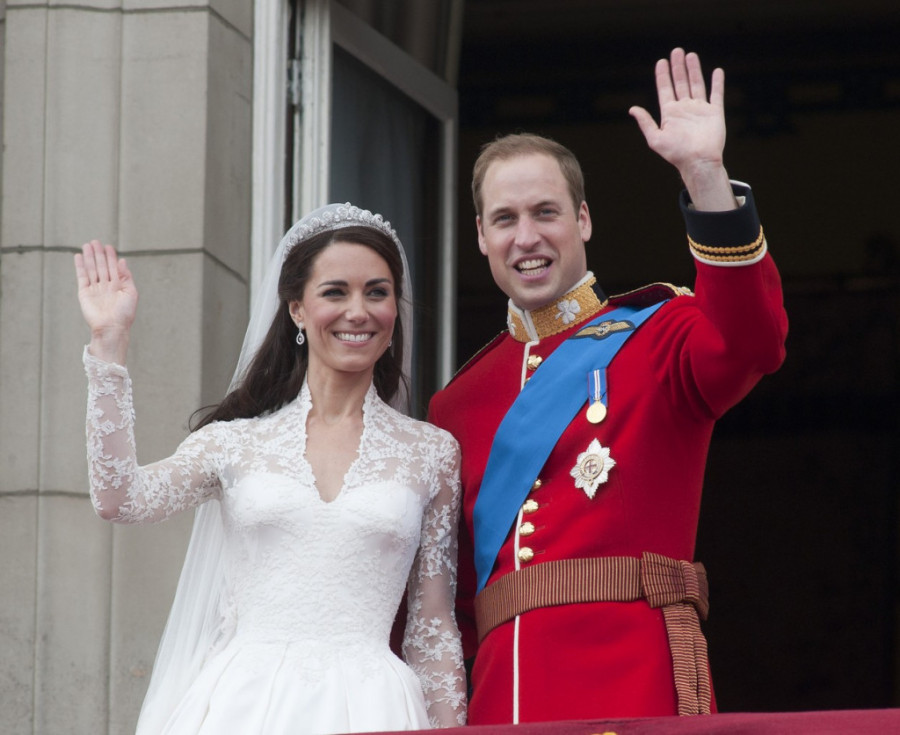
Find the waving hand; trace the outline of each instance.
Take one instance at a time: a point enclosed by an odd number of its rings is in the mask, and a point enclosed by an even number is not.
[[[124,259],[119,259],[114,248],[94,240],[82,246],[82,253],[74,256],[79,302],[83,315],[91,330],[92,336],[90,350],[93,355],[101,359],[124,364],[130,329],[136,314],[138,295],[131,273]]]
[[[713,71],[710,91],[708,97],[699,57],[694,53],[685,53],[683,49],[677,48],[671,52],[670,60],[660,59],[654,68],[660,109],[659,125],[647,110],[641,107],[632,107],[628,112],[636,120],[650,148],[678,169],[696,206],[702,209],[730,209],[736,207],[722,162],[726,135],[724,112],[724,71],[718,68]]]

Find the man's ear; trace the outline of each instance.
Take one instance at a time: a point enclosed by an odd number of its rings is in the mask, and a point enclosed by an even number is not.
[[[486,256],[487,254],[487,250],[484,237],[481,218],[480,216],[476,216],[476,226],[478,235],[478,239],[479,247],[481,253]]]
[[[582,200],[578,213],[578,218],[582,241],[586,242],[590,239],[592,232],[592,223],[587,203]]]

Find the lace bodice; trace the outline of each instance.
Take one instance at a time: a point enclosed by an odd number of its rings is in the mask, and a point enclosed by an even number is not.
[[[404,657],[422,684],[430,721],[438,727],[465,723],[465,676],[453,609],[455,593],[456,526],[459,509],[458,446],[449,434],[398,413],[381,401],[371,386],[364,402],[363,429],[357,456],[347,473],[339,495],[331,502],[322,501],[306,458],[306,420],[312,404],[307,386],[292,403],[266,416],[210,424],[190,435],[170,458],[141,467],[136,460],[131,384],[126,368],[96,360],[85,351],[84,361],[89,380],[87,426],[90,491],[95,508],[104,516],[123,523],[155,522],[213,499],[220,501],[225,531],[226,603],[226,636],[257,642],[287,642],[304,652],[292,663],[310,677],[338,650],[358,652],[363,666],[367,649],[387,646],[394,614],[407,583],[409,612],[403,646]]]

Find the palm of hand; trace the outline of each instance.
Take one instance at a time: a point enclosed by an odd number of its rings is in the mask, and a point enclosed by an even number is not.
[[[110,331],[127,331],[134,321],[138,298],[138,293],[130,272],[124,260],[119,260],[114,249],[110,246],[103,247],[97,240],[84,246],[81,254],[75,255],[75,267],[78,286],[78,297],[83,316],[94,334]]]
[[[726,129],[724,115],[724,73],[720,68],[713,71],[711,88],[708,97],[698,55],[694,53],[685,54],[683,49],[675,48],[671,55],[671,61],[662,59],[657,62],[655,72],[660,111],[659,126],[648,111],[636,105],[628,111],[636,120],[650,148],[678,169],[684,177],[688,172],[722,166]]]
[[[725,123],[722,109],[706,101],[693,98],[668,101],[661,107],[661,122],[658,128],[647,133],[647,140],[649,147],[678,169],[687,164],[721,163],[725,140]]]
[[[78,293],[79,302],[85,319],[93,331],[101,331],[108,328],[129,328],[134,321],[137,303],[137,292],[130,278],[124,281],[113,282],[109,280],[80,287]]]

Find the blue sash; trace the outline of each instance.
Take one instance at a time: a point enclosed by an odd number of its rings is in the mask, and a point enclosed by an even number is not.
[[[585,379],[587,373],[595,369],[605,369],[635,330],[665,302],[661,302],[642,310],[624,306],[602,315],[586,325],[556,348],[524,386],[497,429],[473,511],[475,559],[479,592],[485,586],[497,556],[524,501],[560,436],[586,401]],[[615,324],[615,328],[608,330],[602,325]]]

